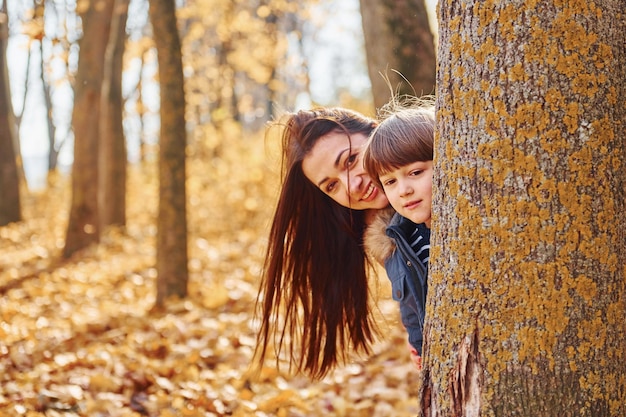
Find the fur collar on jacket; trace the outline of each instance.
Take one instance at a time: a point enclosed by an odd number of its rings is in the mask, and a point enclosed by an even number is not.
[[[394,209],[390,207],[378,211],[373,221],[367,228],[364,234],[364,244],[366,252],[370,256],[383,266],[386,260],[390,258],[396,247],[395,241],[386,235],[386,229],[390,224],[393,217],[396,213]]]

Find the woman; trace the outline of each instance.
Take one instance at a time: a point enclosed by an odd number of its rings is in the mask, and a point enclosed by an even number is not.
[[[283,351],[288,355],[289,366],[314,378],[321,378],[344,358],[348,349],[368,354],[377,331],[371,315],[367,274],[369,263],[363,247],[363,232],[376,211],[388,206],[388,199],[363,170],[362,151],[368,136],[376,126],[376,121],[353,111],[339,108],[320,108],[287,115],[284,121],[276,124],[282,128],[283,152],[282,171],[283,181],[270,232],[266,259],[257,304],[260,310],[260,328],[256,353],[260,364],[265,359],[268,348],[272,343],[277,359]]]

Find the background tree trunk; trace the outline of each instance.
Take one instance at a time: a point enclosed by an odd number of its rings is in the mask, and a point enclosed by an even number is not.
[[[124,48],[126,39],[126,24],[129,0],[116,0],[112,19],[110,36],[105,55],[105,68],[102,89],[100,124],[99,169],[99,205],[101,226],[126,225],[126,178],[127,156],[123,123],[123,113],[124,101],[122,95],[122,76]]]
[[[39,42],[39,49],[40,57],[39,62],[40,76],[40,80],[43,90],[43,100],[46,111],[46,119],[48,130],[48,144],[49,148],[48,155],[48,172],[54,172],[57,168],[58,158],[60,149],[56,142],[56,127],[52,116],[53,112],[53,106],[51,86],[49,84],[45,75],[46,71],[44,48],[44,39],[42,38]]]
[[[21,220],[20,187],[15,145],[16,138],[15,123],[11,98],[6,55],[6,51],[8,36],[8,19],[4,10],[0,10],[0,226],[13,222]]]
[[[72,169],[72,197],[68,227],[63,255],[67,257],[92,243],[98,242],[100,235],[98,211],[98,150],[101,90],[104,72],[104,57],[109,36],[114,0],[101,0],[94,2],[88,2],[88,6],[81,15],[83,31],[83,36],[80,42],[79,62],[76,76],[73,114],[72,119],[74,134],[74,159]]]
[[[415,95],[435,94],[435,84],[436,62],[434,39],[429,22],[427,10],[424,0],[360,0],[363,29],[369,77],[372,85],[374,104],[377,109],[390,100],[392,92]],[[410,85],[400,76],[391,70],[399,71],[408,81]],[[387,77],[391,85],[383,77]]]
[[[621,0],[586,2],[458,1],[440,0],[439,9],[438,123],[430,284],[425,335],[425,362],[421,400],[425,416],[569,416],[610,417],[626,415],[626,353],[623,340],[626,329],[626,231],[625,202],[626,72],[626,18]]]
[[[186,146],[185,103],[181,48],[176,22],[175,5],[174,0],[155,0],[150,3],[150,20],[153,28],[158,57],[160,89],[160,117],[161,121],[159,175],[159,205],[157,225],[157,293],[156,306],[161,307],[169,296],[185,297],[187,293],[188,271],[186,196],[185,186],[186,182],[185,156]]]

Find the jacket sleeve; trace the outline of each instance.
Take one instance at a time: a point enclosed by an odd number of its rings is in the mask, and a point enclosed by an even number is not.
[[[399,303],[399,308],[402,322],[408,334],[408,341],[418,352],[421,356],[423,339],[422,332],[424,317],[423,305],[421,309],[411,287],[420,284],[414,282],[409,270],[405,268],[404,262],[401,256],[392,256],[385,264],[388,277],[391,283],[392,298]]]
[[[407,331],[409,343],[416,349],[420,356],[422,355],[423,333],[423,325],[414,325],[420,322],[419,313],[412,311],[402,311],[401,307],[402,321],[404,326]]]

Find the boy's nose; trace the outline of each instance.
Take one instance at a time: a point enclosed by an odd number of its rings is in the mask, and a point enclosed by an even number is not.
[[[401,186],[400,191],[401,189],[400,195],[403,196],[407,196],[413,193],[413,189],[410,185],[406,184],[401,184]]]

